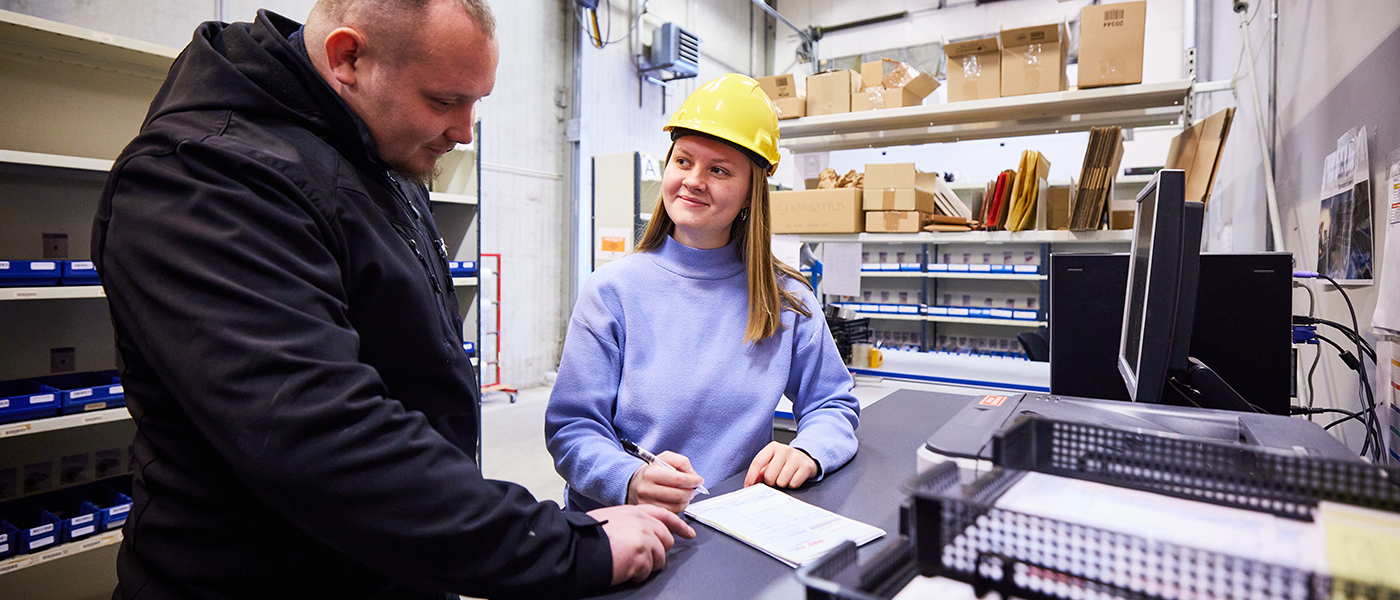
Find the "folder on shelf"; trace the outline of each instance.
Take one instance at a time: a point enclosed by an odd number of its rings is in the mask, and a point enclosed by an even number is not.
[[[1182,169],[1186,171],[1186,200],[1208,203],[1221,156],[1232,122],[1235,109],[1231,107],[1218,112],[1184,131],[1172,140],[1165,166],[1169,169]]]
[[[1009,231],[1021,231],[1034,228],[1041,219],[1038,219],[1037,201],[1043,189],[1048,189],[1048,178],[1050,163],[1039,152],[1027,150],[1022,152],[1021,165],[1017,172],[1011,195],[1011,204],[1006,227]]]

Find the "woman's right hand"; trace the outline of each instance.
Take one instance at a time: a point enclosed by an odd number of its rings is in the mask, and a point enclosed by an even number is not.
[[[673,470],[654,464],[644,464],[634,472],[628,484],[627,503],[632,505],[650,504],[662,507],[671,512],[679,514],[685,510],[695,493],[695,488],[703,484],[703,478],[696,473],[686,457],[677,453],[666,451],[657,456],[657,461],[663,461],[677,469]]]

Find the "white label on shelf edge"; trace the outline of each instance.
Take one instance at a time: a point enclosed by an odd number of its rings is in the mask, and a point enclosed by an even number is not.
[[[1014,311],[1013,315],[1015,319],[1030,320],[1034,320],[1037,316],[1036,312],[1024,311]]]
[[[955,316],[966,316],[969,314],[969,310],[964,308],[949,308],[948,311],[949,314]]]
[[[84,389],[80,390],[77,390],[70,392],[70,398],[75,399],[87,397],[93,395],[93,389]]]
[[[73,537],[76,537],[88,535],[95,531],[95,525],[89,525],[84,527],[73,529],[70,535]]]

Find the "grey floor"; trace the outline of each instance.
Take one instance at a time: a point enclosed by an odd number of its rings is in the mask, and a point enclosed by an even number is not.
[[[544,444],[544,413],[552,387],[538,387],[519,391],[516,403],[511,404],[505,394],[493,393],[484,396],[482,405],[483,451],[483,473],[487,478],[511,481],[524,486],[539,500],[555,500],[562,505],[564,496],[564,480],[554,471],[552,460]],[[973,393],[970,388],[904,382],[863,376],[858,378],[853,393],[865,407],[896,390],[906,388],[955,393]]]

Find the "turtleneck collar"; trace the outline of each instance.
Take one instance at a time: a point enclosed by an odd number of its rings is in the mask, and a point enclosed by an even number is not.
[[[707,250],[697,249],[684,245],[668,235],[659,249],[646,253],[657,265],[667,270],[687,278],[712,280],[727,279],[745,271],[745,266],[742,260],[736,243],[732,241],[721,248]]]

